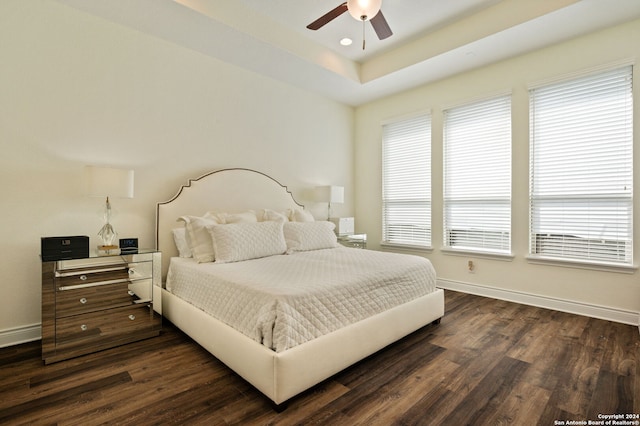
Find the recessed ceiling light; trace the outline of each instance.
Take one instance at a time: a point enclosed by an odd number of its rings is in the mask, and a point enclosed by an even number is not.
[[[352,44],[352,39],[348,38],[345,37],[340,40],[340,44],[344,46],[348,46]]]

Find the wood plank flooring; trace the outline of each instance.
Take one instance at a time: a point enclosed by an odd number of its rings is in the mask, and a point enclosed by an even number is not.
[[[278,414],[262,395],[170,324],[166,324],[160,337],[45,366],[40,359],[40,343],[36,342],[0,349],[0,424],[67,425],[133,424],[280,425],[318,424],[323,425],[556,425],[571,421],[597,421],[601,415],[618,414],[632,416],[640,414],[639,331],[636,327],[460,293],[446,291],[446,315],[440,325],[425,327],[342,372],[290,401],[287,410]]]

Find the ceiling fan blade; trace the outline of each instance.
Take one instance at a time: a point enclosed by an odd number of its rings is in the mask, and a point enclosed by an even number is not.
[[[307,26],[307,28],[313,30],[317,30],[339,16],[348,11],[347,2],[345,2],[340,5],[318,19]]]
[[[383,40],[387,38],[393,34],[381,10],[370,20],[370,21],[379,39]]]

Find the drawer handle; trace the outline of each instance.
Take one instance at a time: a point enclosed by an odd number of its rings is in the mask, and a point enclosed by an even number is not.
[[[80,280],[85,281],[87,280],[87,276],[86,275],[82,275],[78,278],[80,278]]]
[[[86,331],[88,328],[89,327],[85,324],[82,324],[80,327],[82,331]]]
[[[87,303],[87,299],[83,297],[84,298],[82,298],[79,300],[81,304],[85,304]]]
[[[131,291],[133,290],[128,290],[128,295],[131,296],[135,296],[135,292]]]
[[[130,268],[128,271],[129,275],[134,275],[136,273],[135,270],[136,269]]]
[[[136,317],[134,316],[136,315],[130,314],[128,317],[131,321],[135,320]]]

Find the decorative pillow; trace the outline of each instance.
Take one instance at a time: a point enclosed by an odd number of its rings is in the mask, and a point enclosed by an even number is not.
[[[297,209],[291,209],[289,212],[289,220],[292,222],[311,222],[316,221],[311,213],[305,210]]]
[[[284,212],[282,213],[277,212],[273,210],[267,209],[263,209],[260,216],[261,221],[278,221],[285,222],[289,221],[289,219]]]
[[[250,210],[245,212],[239,213],[232,213],[234,214],[227,213],[223,213],[219,216],[224,220],[220,223],[230,224],[239,223],[253,223],[258,221],[255,211]]]
[[[180,257],[187,258],[192,258],[192,253],[190,247],[187,240],[187,235],[186,228],[176,228],[172,230],[174,241]]]
[[[287,247],[283,233],[283,222],[278,222],[270,221],[268,222],[242,223],[211,226],[209,230],[214,244],[216,256],[215,263],[226,263],[259,258],[286,253]]]
[[[213,243],[211,236],[207,228],[220,223],[217,219],[208,213],[202,217],[194,216],[183,216],[178,219],[184,221],[187,234],[187,238],[193,257],[198,263],[211,262],[215,259],[215,255]]]
[[[334,232],[335,224],[327,221],[316,221],[314,222],[290,222],[284,223],[283,231],[287,246],[287,253],[292,253],[298,251],[307,251],[321,249],[338,247],[337,238]]]

